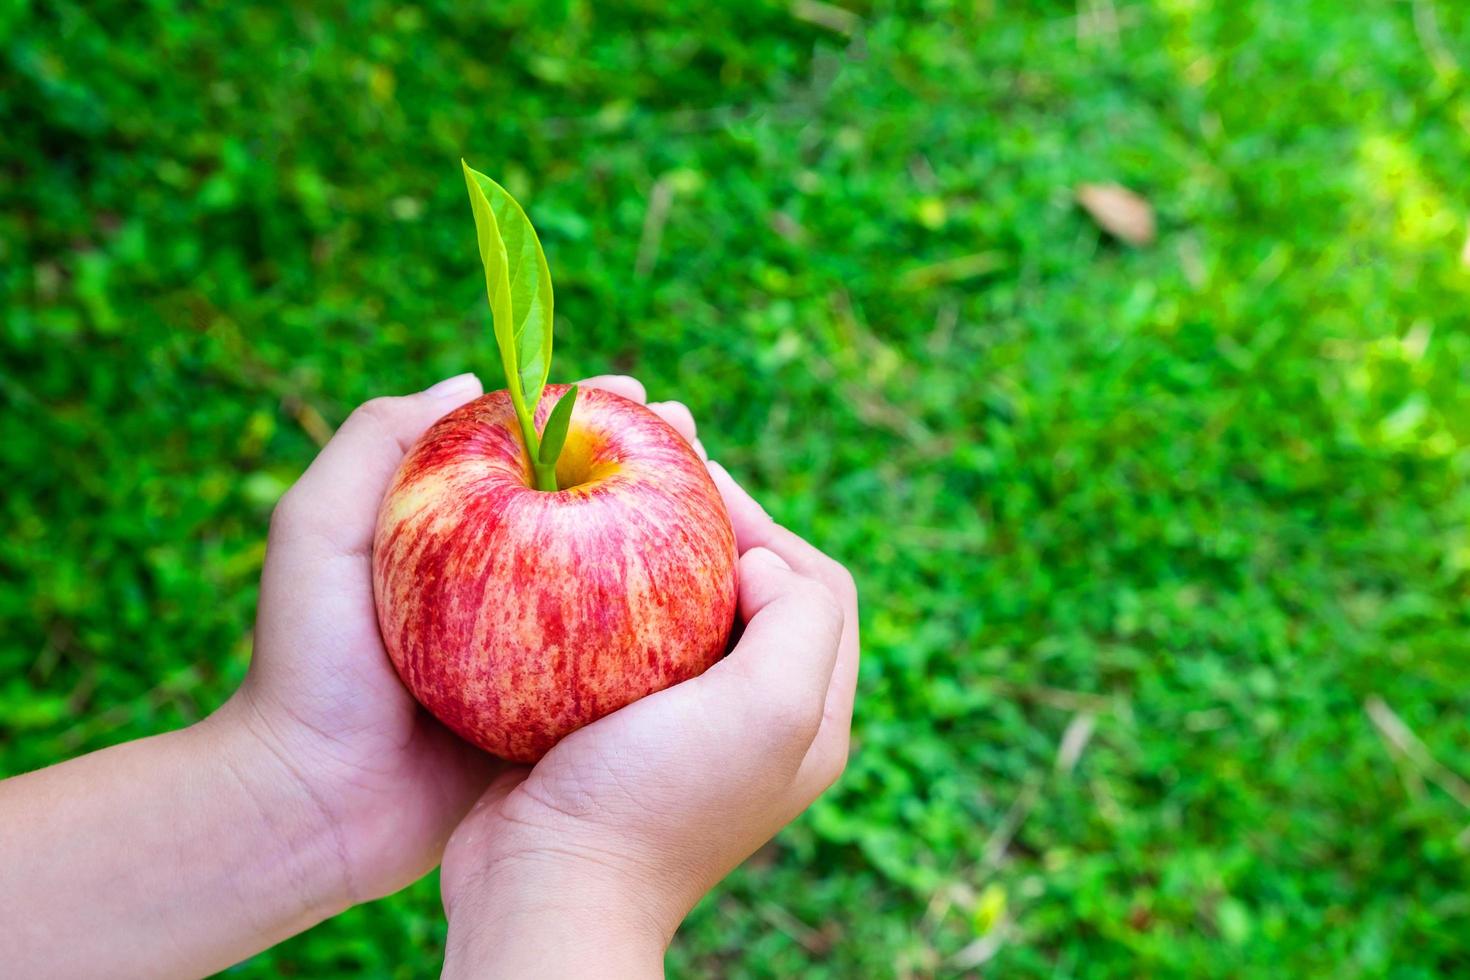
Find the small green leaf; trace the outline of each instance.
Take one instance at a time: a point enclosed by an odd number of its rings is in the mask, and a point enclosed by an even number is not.
[[[508,263],[505,246],[491,204],[476,179],[477,174],[462,161],[476,226],[478,245],[482,260],[495,335],[507,381],[514,392],[519,393],[516,353],[511,324],[509,280],[507,272]]]
[[[518,203],[500,185],[462,162],[475,220],[496,339],[510,390],[519,411],[534,411],[548,376],[552,350],[553,299],[549,267],[533,227]]]
[[[578,386],[573,384],[553,408],[542,431],[539,453],[539,461],[542,466],[555,466],[567,437],[572,410],[578,393]]]

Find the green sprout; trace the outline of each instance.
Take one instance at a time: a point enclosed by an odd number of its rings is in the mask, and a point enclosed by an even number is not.
[[[533,419],[549,374],[553,342],[553,297],[549,268],[538,238],[523,209],[503,187],[462,162],[473,211],[497,346],[537,490],[557,492],[556,464],[565,442],[578,388],[574,384],[554,406],[539,436]]]

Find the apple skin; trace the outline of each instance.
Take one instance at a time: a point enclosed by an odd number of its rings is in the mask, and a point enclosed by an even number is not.
[[[439,419],[409,451],[395,475],[379,512],[373,548],[373,581],[381,635],[399,676],[420,703],[460,737],[508,761],[534,763],[564,736],[619,708],[703,672],[725,653],[736,613],[738,560],[734,532],[722,500],[700,457],[672,427],[643,405],[599,389],[580,388],[558,471],[559,492],[537,491],[508,392],[489,393]],[[568,386],[548,385],[536,412],[537,431]]]

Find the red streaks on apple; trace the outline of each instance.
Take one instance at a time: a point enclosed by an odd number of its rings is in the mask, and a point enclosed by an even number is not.
[[[379,512],[372,571],[381,633],[397,671],[418,700],[458,735],[505,759],[533,763],[563,736],[618,708],[704,671],[724,654],[735,617],[737,559],[733,530],[717,490],[698,456],[675,430],[645,407],[609,392],[583,388],[576,403],[554,493],[535,490],[508,393],[495,391],[437,421],[404,458]],[[538,429],[567,386],[547,386],[537,412]]]

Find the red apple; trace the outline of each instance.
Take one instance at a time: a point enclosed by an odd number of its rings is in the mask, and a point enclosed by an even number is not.
[[[507,760],[533,763],[565,735],[621,707],[704,671],[724,654],[733,622],[737,594],[735,537],[726,509],[701,459],[675,430],[645,406],[602,390],[581,388],[556,470],[558,492],[536,490],[511,401],[505,390],[485,395],[442,418],[407,452],[379,512],[373,551],[374,588],[381,633],[397,672],[418,700],[459,736]],[[547,385],[535,415],[538,429],[568,386]]]

